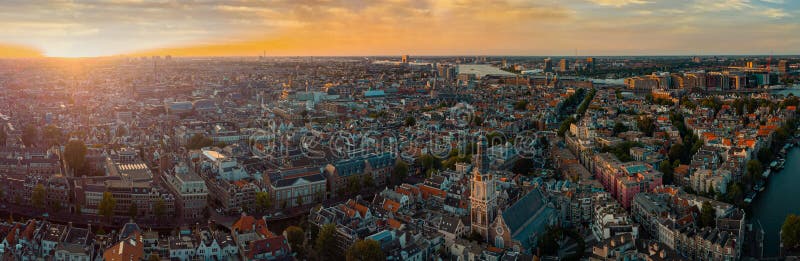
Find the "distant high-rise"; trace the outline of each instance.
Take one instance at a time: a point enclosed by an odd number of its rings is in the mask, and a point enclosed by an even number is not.
[[[702,61],[703,60],[699,57],[693,57],[692,61],[694,62],[692,63],[701,63]]]
[[[404,64],[409,62],[409,57],[410,59],[409,55],[405,54],[407,55],[402,55],[401,58],[401,62],[404,63]]]
[[[789,70],[789,65],[787,60],[780,60],[778,64],[778,71],[782,74],[787,74]]]
[[[502,68],[506,68],[508,67],[507,64],[507,60],[508,59],[504,58],[502,60]]]
[[[545,59],[544,60],[544,71],[547,72],[552,72],[553,70],[552,66],[552,62],[551,58],[547,58]]]
[[[567,60],[565,59],[561,59],[559,63],[559,66],[560,72],[565,72],[569,70],[569,64]]]
[[[758,65],[753,61],[749,61],[746,63],[746,67],[749,68],[754,68]]]
[[[593,57],[589,57],[587,58],[586,59],[586,69],[592,71],[590,70],[594,70],[595,64],[594,58]]]

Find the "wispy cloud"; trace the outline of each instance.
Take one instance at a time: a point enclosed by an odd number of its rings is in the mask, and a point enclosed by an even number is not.
[[[772,18],[784,18],[789,16],[789,14],[783,10],[782,9],[772,8],[768,8],[770,9],[765,9],[759,13],[765,16]]]
[[[595,4],[603,6],[607,6],[622,7],[627,5],[636,4],[645,4],[650,2],[643,0],[587,0]]]

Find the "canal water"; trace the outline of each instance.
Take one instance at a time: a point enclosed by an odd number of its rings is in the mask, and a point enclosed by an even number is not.
[[[779,172],[771,175],[767,182],[767,186],[763,192],[759,193],[752,206],[752,221],[754,225],[754,229],[758,229],[759,222],[765,233],[764,246],[764,257],[770,257],[778,255],[779,251],[779,247],[780,230],[783,223],[788,214],[800,214],[800,175],[800,147],[795,147],[787,154],[785,168]]]

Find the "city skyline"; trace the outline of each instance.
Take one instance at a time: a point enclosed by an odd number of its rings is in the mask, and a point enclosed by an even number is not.
[[[196,1],[192,2],[119,0],[115,1],[9,1],[1,3],[0,22],[7,30],[0,32],[0,57],[85,57],[127,55],[217,56],[253,56],[265,54],[269,56],[368,56],[407,53],[418,56],[437,55],[497,55],[570,56],[575,54],[596,56],[637,55],[800,54],[800,35],[791,33],[800,31],[800,3],[796,1],[772,0],[690,0],[674,1],[616,0],[520,1],[516,0],[480,1],[435,1],[413,0],[359,1]]]

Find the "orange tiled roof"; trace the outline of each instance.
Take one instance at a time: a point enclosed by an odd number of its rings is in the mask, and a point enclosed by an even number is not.
[[[141,260],[144,258],[144,253],[142,240],[139,232],[134,232],[133,236],[127,239],[121,241],[114,245],[110,248],[106,249],[103,253],[103,260],[112,261],[118,261]]]
[[[273,235],[273,233],[267,229],[267,225],[265,219],[257,219],[252,216],[243,216],[231,226],[232,229],[236,229],[242,233],[255,232],[263,236],[268,237]]]
[[[400,207],[400,203],[390,199],[386,199],[381,207],[385,210],[389,211],[393,213],[396,213]]]
[[[399,221],[395,219],[391,218],[387,219],[389,227],[390,227],[394,229],[398,229],[402,226],[402,222]]]

